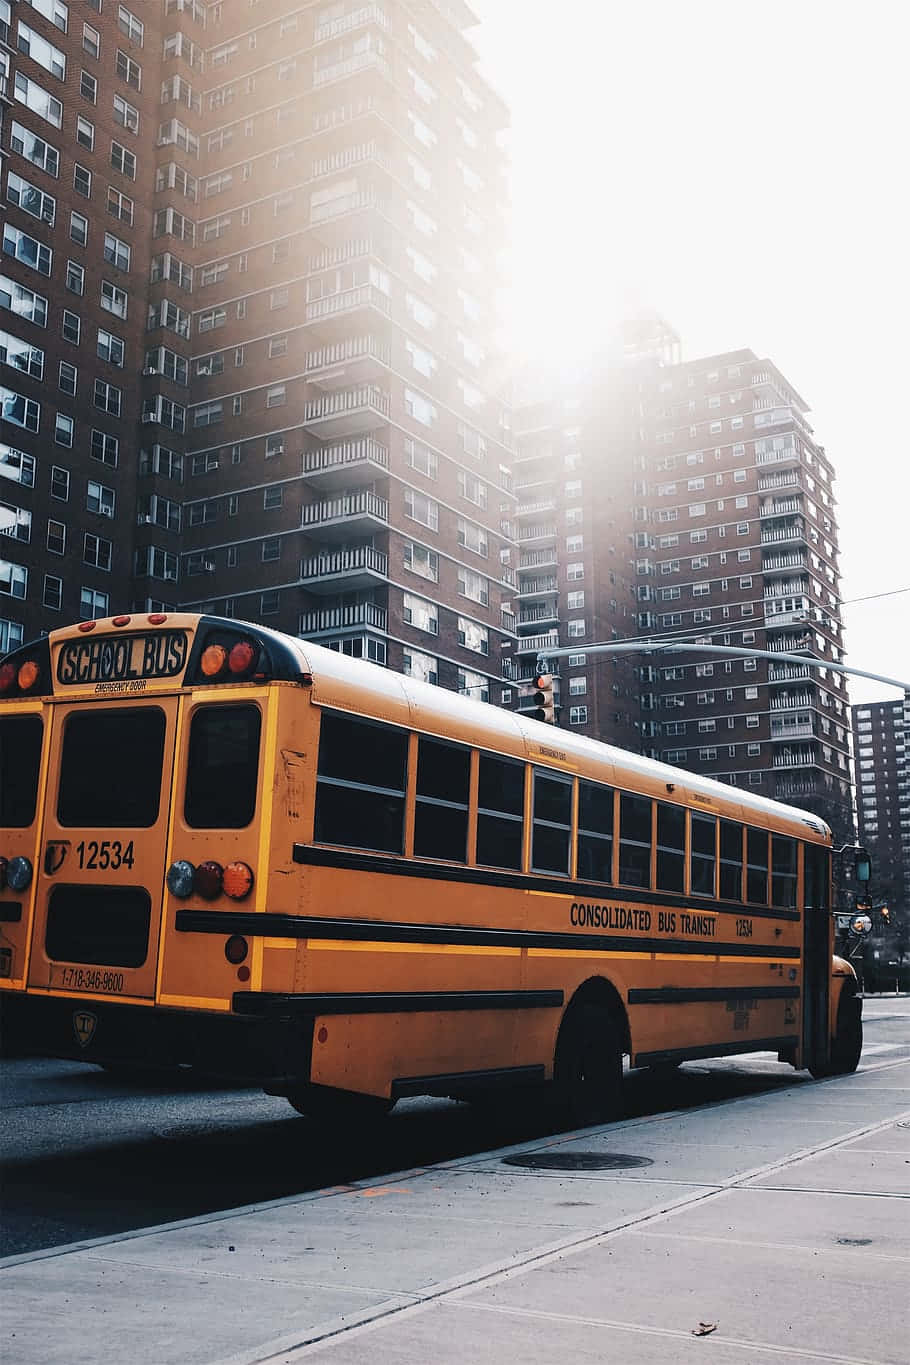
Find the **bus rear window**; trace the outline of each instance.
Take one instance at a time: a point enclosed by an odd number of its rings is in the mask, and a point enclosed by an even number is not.
[[[404,820],[408,741],[407,733],[387,725],[371,723],[326,711],[321,720],[317,778],[315,838],[318,842],[400,854],[404,851]]]
[[[73,711],[66,719],[61,755],[57,815],[61,826],[88,828],[146,828],[155,824],[158,818],[166,721],[163,710],[151,708]]]
[[[32,824],[36,809],[43,728],[43,721],[36,715],[3,718],[0,722],[0,828],[25,828]]]
[[[184,812],[187,826],[206,829],[230,829],[247,827],[253,819],[257,798],[261,713],[255,705],[205,705],[194,712],[190,733]]]

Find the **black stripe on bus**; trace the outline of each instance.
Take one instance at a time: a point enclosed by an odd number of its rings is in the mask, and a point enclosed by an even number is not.
[[[582,933],[498,929],[476,926],[441,925],[344,918],[309,917],[267,912],[207,911],[184,909],[176,913],[175,928],[181,932],[294,938],[335,939],[348,941],[393,942],[479,946],[511,946],[522,948],[586,949],[595,951],[748,957],[799,958],[800,948],[740,942],[722,942],[673,938],[635,938]]]
[[[799,1039],[797,1035],[785,1035],[776,1037],[756,1039],[742,1039],[735,1042],[708,1044],[694,1047],[635,1053],[633,1066],[654,1066],[662,1063],[695,1060],[759,1051],[790,1051],[798,1045]]]
[[[6,903],[0,903],[0,922],[7,923],[17,923],[21,922],[22,916],[22,904],[17,902],[8,902]]]
[[[744,1001],[799,998],[801,991],[798,986],[764,986],[756,987],[742,986],[691,988],[670,986],[656,989],[636,988],[628,990],[627,999],[629,1004],[676,1004],[703,1003],[715,1001]]]
[[[395,1099],[418,1095],[436,1095],[447,1096],[454,1090],[485,1090],[505,1086],[536,1084],[545,1081],[545,1066],[541,1064],[488,1070],[437,1074],[419,1077],[398,1078],[391,1083],[391,1097]]]
[[[609,899],[709,913],[730,912],[750,917],[799,921],[799,910],[777,909],[740,902],[615,886],[609,883],[591,883],[487,868],[445,865],[377,854],[294,843],[293,862],[306,865],[339,868],[438,881],[449,881],[502,888],[542,891],[602,901]]]
[[[532,990],[494,991],[368,992],[302,993],[236,992],[233,996],[233,1010],[238,1013],[253,1014],[333,1015],[527,1009],[562,1007],[565,994],[560,990]]]

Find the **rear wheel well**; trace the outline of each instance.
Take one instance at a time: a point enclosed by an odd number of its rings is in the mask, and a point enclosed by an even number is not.
[[[624,1053],[631,1054],[631,1040],[628,1018],[620,995],[615,986],[604,977],[592,977],[579,986],[566,1007],[560,1029],[564,1027],[566,1020],[573,1011],[588,1005],[594,1005],[607,1010],[615,1026]]]

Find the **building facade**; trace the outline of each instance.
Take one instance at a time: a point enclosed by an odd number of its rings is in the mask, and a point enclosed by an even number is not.
[[[852,707],[852,715],[856,776],[859,837],[872,856],[874,900],[886,902],[890,907],[895,928],[902,928],[905,940],[910,927],[910,766],[907,747],[910,734],[910,697],[899,701],[870,703]]]
[[[497,258],[505,233],[502,103],[479,75],[465,31],[475,19],[461,1],[306,4],[163,0],[130,9],[107,0],[80,7],[57,0],[2,1],[8,100],[3,123],[3,193],[13,234],[34,229],[35,246],[5,247],[0,313],[18,331],[15,393],[5,404],[18,428],[4,449],[2,470],[18,488],[18,533],[2,577],[6,643],[69,619],[119,610],[200,609],[255,619],[498,703],[503,700],[502,664],[514,635],[515,552],[509,416],[503,395],[505,371],[493,345]],[[28,302],[39,282],[46,263],[44,306]],[[54,427],[69,442],[47,457]]]

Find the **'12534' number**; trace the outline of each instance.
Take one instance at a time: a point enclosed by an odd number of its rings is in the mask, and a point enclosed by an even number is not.
[[[80,869],[118,869],[122,866],[133,867],[134,861],[134,845],[131,839],[125,846],[120,840],[80,841],[76,848]]]

